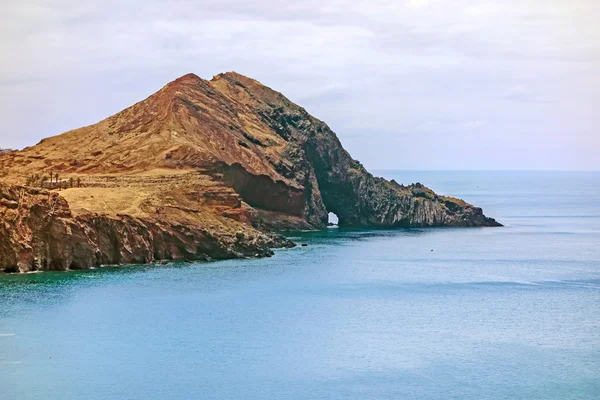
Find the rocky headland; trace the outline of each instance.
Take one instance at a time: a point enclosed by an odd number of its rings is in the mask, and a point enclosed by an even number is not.
[[[0,154],[0,270],[13,271],[84,269],[109,264],[146,263],[167,260],[200,260],[270,256],[273,248],[295,245],[277,233],[284,231],[325,229],[330,211],[338,215],[340,227],[474,227],[501,226],[493,219],[485,216],[481,209],[459,199],[438,195],[419,183],[407,186],[373,176],[346,152],[334,132],[325,124],[279,93],[250,78],[234,73],[224,73],[208,81],[190,73],[174,81],[148,98],[96,124],[43,140],[35,146]]]

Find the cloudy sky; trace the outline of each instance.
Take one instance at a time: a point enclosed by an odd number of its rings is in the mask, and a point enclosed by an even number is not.
[[[224,0],[215,1],[167,0],[3,0],[0,6],[0,117],[0,147],[20,148],[37,143],[41,138],[96,122],[144,98],[179,76],[191,71],[207,79],[220,72],[235,71],[254,78],[279,91],[331,126],[351,154],[369,168],[429,169],[600,169],[600,29],[600,2],[596,0],[403,0],[389,1],[313,0],[297,2]]]

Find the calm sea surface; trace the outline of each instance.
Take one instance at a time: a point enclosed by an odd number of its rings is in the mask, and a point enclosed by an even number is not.
[[[405,183],[420,181],[440,193],[465,198],[505,224],[505,228],[351,231],[331,229],[327,232],[296,235],[297,240],[309,246],[277,251],[271,259],[99,269],[91,271],[0,276],[0,399],[221,399],[600,399],[600,173],[522,172],[409,172],[383,171],[378,174]]]

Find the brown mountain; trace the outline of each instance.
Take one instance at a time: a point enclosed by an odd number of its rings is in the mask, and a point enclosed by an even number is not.
[[[326,125],[280,94],[254,80],[235,73],[224,73],[206,81],[191,73],[170,83],[148,98],[96,124],[42,140],[38,145],[0,156],[0,173],[5,183],[0,189],[0,217],[4,222],[4,229],[0,229],[0,267],[10,270],[84,268],[100,264],[147,262],[165,259],[200,259],[269,255],[269,247],[290,245],[288,241],[269,232],[286,230],[321,229],[326,228],[328,211],[338,214],[340,226],[370,227],[499,226],[496,221],[483,215],[482,210],[457,199],[437,195],[421,184],[405,186],[373,176],[344,150],[336,135]],[[56,240],[67,243],[57,247]]]

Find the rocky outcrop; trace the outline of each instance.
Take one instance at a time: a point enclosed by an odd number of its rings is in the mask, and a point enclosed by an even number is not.
[[[482,210],[459,199],[441,196],[419,183],[406,186],[374,176],[348,154],[333,131],[325,124],[279,93],[250,78],[234,73],[224,73],[208,81],[190,73],[177,79],[146,99],[96,124],[42,140],[38,145],[0,155],[0,175],[5,185],[0,186],[0,268],[12,270],[87,268],[103,264],[142,263],[168,259],[198,259],[271,255],[270,247],[291,245],[285,238],[266,232],[325,229],[329,211],[338,215],[340,227],[480,227],[501,225],[483,214]],[[39,190],[46,186],[54,191]]]
[[[304,222],[317,229],[326,228],[328,211],[335,213],[339,219],[339,226],[366,227],[438,227],[445,226],[466,227],[501,226],[494,219],[484,216],[482,210],[458,199],[438,196],[420,183],[406,187],[374,176],[348,154],[335,134],[326,124],[310,115],[302,108],[294,104],[282,95],[267,88],[252,79],[233,73],[219,75],[215,80],[224,81],[230,86],[241,88],[227,93],[234,93],[237,100],[245,99],[246,106],[251,107],[254,114],[259,115],[262,121],[286,143],[280,158],[275,162],[271,159],[272,168],[296,185],[288,185],[287,193],[282,186],[268,193],[277,193],[277,197],[269,197],[273,204],[260,204],[247,198],[249,204],[265,209],[302,216]],[[278,225],[276,214],[271,219],[271,226],[284,229],[289,228],[287,220]],[[285,204],[281,200],[275,201],[281,198],[281,192],[287,200]],[[244,169],[239,164],[234,167],[238,170]]]
[[[0,270],[7,272],[24,272],[42,270],[86,269],[111,264],[143,264],[164,260],[202,260],[269,256],[273,254],[271,248],[294,246],[287,239],[276,235],[268,235],[255,231],[239,231],[234,235],[220,234],[201,227],[167,224],[123,215],[113,216],[92,214],[73,216],[66,201],[56,193],[31,188],[0,185]]]

